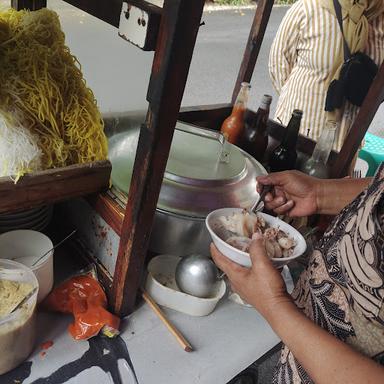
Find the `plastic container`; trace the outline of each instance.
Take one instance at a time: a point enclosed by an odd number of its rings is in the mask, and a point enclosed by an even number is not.
[[[217,289],[211,297],[205,298],[196,297],[179,291],[175,279],[176,266],[181,258],[177,256],[167,255],[160,255],[153,258],[148,265],[148,275],[146,281],[146,290],[158,304],[192,316],[205,316],[211,313],[215,308],[218,302],[224,295],[226,291],[226,285],[224,281],[217,285]]]
[[[40,232],[31,230],[17,230],[0,234],[0,258],[12,260],[23,264],[31,269],[36,275],[39,285],[39,289],[37,301],[39,303],[45,298],[52,289],[54,280],[53,271],[53,243],[46,235]],[[48,250],[52,250],[40,260],[39,260]],[[36,265],[33,264],[37,261]]]
[[[0,375],[12,370],[28,358],[34,347],[36,336],[36,317],[35,313],[37,297],[37,291],[28,299],[24,305],[12,313],[4,316],[0,318],[0,349],[1,353],[0,364]],[[27,283],[31,285],[32,289],[38,287],[38,282],[36,277],[32,270],[22,264],[10,260],[0,259],[0,280],[7,280]]]

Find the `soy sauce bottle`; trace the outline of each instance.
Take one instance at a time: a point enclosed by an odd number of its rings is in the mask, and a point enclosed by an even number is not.
[[[269,159],[269,163],[270,171],[276,172],[293,169],[295,168],[297,157],[296,147],[299,131],[301,121],[303,113],[301,110],[294,110],[291,118],[286,129],[285,134],[282,141],[280,145],[275,148],[270,155]]]
[[[271,95],[264,95],[261,101],[260,106],[257,111],[252,117],[246,118],[244,130],[239,143],[240,148],[248,153],[260,162],[262,162],[268,144],[267,125],[269,116],[270,106],[272,99]]]

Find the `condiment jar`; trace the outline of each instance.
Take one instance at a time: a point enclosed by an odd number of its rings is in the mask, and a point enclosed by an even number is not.
[[[20,308],[0,318],[0,349],[1,353],[0,364],[0,375],[1,375],[15,368],[29,357],[34,347],[36,336],[36,314],[37,288],[35,292]],[[7,280],[19,283],[26,283],[30,285],[32,290],[38,287],[38,282],[32,270],[25,266],[17,262],[5,259],[0,259],[0,280]]]

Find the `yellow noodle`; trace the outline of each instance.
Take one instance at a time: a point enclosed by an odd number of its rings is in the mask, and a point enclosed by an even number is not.
[[[25,127],[34,135],[38,137],[38,145],[43,154],[42,165],[43,169],[107,159],[107,145],[102,118],[91,90],[87,87],[78,62],[65,44],[65,36],[61,29],[58,17],[55,12],[47,9],[32,12],[9,10],[0,12],[0,113],[15,126],[19,125]]]

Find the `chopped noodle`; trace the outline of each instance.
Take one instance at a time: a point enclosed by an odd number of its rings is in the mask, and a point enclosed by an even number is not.
[[[0,111],[9,126],[18,126],[21,138],[25,130],[30,132],[30,137],[37,138],[37,143],[42,153],[41,160],[42,169],[107,159],[107,140],[103,130],[103,121],[92,92],[87,86],[83,77],[79,63],[65,44],[65,36],[61,29],[59,19],[56,13],[45,8],[37,11],[18,11],[11,9],[0,11]],[[18,175],[31,171],[36,167],[23,162]],[[23,140],[27,140],[25,135]]]

